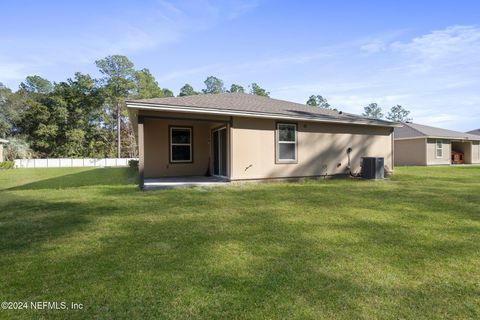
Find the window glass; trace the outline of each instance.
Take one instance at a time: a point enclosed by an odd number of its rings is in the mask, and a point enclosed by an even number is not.
[[[280,124],[278,125],[279,135],[279,141],[286,141],[295,142],[295,135],[296,125],[294,124]]]
[[[172,138],[172,143],[190,144],[190,128],[172,128],[172,134],[171,132]]]
[[[281,143],[279,145],[279,158],[280,160],[284,159],[291,160],[295,160],[295,144],[291,144]]]
[[[190,159],[190,146],[174,145],[172,145],[172,161],[189,161]]]
[[[176,128],[172,127],[170,130],[170,162],[192,162],[191,152],[192,154],[191,135],[191,128]]]
[[[441,140],[437,140],[436,143],[436,156],[437,158],[441,158],[443,155],[443,141]]]
[[[276,144],[277,151],[277,161],[296,161],[297,155],[297,128],[296,124],[287,124],[277,123],[277,146]]]

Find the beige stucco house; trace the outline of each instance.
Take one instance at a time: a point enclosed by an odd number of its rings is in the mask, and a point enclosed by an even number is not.
[[[3,162],[4,160],[3,150],[4,144],[8,143],[8,140],[2,139],[0,139],[0,162]]]
[[[360,171],[361,156],[384,157],[386,169],[393,170],[393,129],[398,124],[301,104],[243,93],[225,93],[126,101],[128,110],[137,138],[139,149],[139,167],[142,187],[145,179],[151,178],[212,175],[222,177],[231,181],[325,176],[345,174]]]
[[[403,127],[395,128],[395,138],[394,153],[395,165],[450,165],[453,161],[452,157],[456,154],[462,154],[461,162],[468,164],[480,164],[480,137],[472,134],[443,129],[429,126],[411,123],[405,123]]]

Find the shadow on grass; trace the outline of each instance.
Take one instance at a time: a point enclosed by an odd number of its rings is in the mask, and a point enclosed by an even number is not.
[[[250,202],[232,218],[225,217],[220,210],[213,210],[211,215],[168,216],[167,219],[156,220],[154,215],[142,221],[124,221],[119,224],[121,232],[103,236],[101,250],[68,257],[52,267],[51,272],[59,276],[65,276],[64,265],[75,266],[76,278],[84,287],[92,288],[88,296],[95,296],[95,289],[100,283],[111,292],[101,305],[93,298],[87,302],[92,316],[118,317],[125,314],[147,318],[151,316],[185,318],[234,318],[246,313],[251,318],[261,317],[278,318],[356,318],[375,317],[375,312],[392,317],[410,317],[421,314],[433,317],[448,314],[445,310],[448,303],[458,304],[460,300],[476,298],[476,291],[465,284],[465,288],[452,287],[450,283],[424,281],[420,286],[413,283],[399,284],[387,281],[368,281],[371,270],[361,270],[363,264],[376,265],[374,271],[381,275],[383,263],[393,266],[398,272],[394,277],[401,277],[405,274],[423,272],[422,268],[410,262],[420,257],[431,262],[454,257],[459,258],[475,249],[474,244],[464,246],[459,243],[442,242],[428,245],[411,230],[388,224],[367,225],[362,222],[329,226],[335,231],[358,234],[363,241],[345,246],[339,241],[328,244],[305,237],[315,231],[316,227],[308,224],[286,222],[281,215],[260,202],[255,209],[249,208]],[[135,298],[144,307],[126,311],[125,304],[135,304]],[[359,264],[354,274],[349,273],[350,262]],[[435,307],[425,311],[425,303]],[[353,252],[362,252],[358,258]],[[454,251],[459,244],[461,251]]]
[[[81,301],[89,307],[77,317],[102,318],[334,318],[478,318],[476,277],[471,274],[472,261],[478,251],[478,224],[448,226],[449,219],[479,217],[471,184],[456,190],[442,184],[426,192],[414,183],[393,185],[369,183],[367,182],[325,182],[263,185],[209,190],[176,190],[130,193],[114,184],[100,191],[108,197],[88,201],[55,199],[38,201],[18,198],[4,204],[0,229],[5,247],[11,253],[90,227],[96,215],[106,216],[114,228],[101,231],[93,246],[72,254],[50,257],[51,252],[39,252],[27,257],[28,266],[12,273],[5,281],[5,297],[48,297]],[[108,196],[117,196],[114,203]]]
[[[81,286],[90,317],[191,318],[238,318],[240,314],[250,318],[398,318],[439,317],[443,315],[473,317],[474,313],[462,307],[462,301],[474,301],[477,292],[468,283],[460,284],[434,279],[423,279],[420,285],[416,282],[426,270],[424,264],[441,263],[450,259],[461,261],[478,248],[477,242],[459,241],[466,230],[458,229],[455,241],[435,241],[444,229],[434,230],[436,237],[420,237],[416,228],[403,227],[395,220],[389,223],[367,222],[347,214],[339,221],[328,219],[331,212],[319,209],[319,203],[331,209],[337,208],[334,203],[325,202],[327,196],[312,184],[301,185],[281,185],[203,193],[193,190],[182,190],[135,195],[151,199],[153,203],[132,202],[126,210],[121,199],[114,210],[131,215],[115,220],[116,231],[102,235],[99,240],[100,246],[77,254],[60,257],[45,266],[49,274],[40,275],[34,284],[22,284],[20,291],[28,294],[32,287],[37,288],[45,295],[53,294],[55,285],[44,288],[43,283],[57,279],[70,283],[72,292]],[[88,222],[88,210],[104,211],[109,207],[99,208],[77,203],[71,207],[85,220],[75,224],[75,217],[69,222],[79,229]],[[300,202],[304,211],[316,209],[315,223],[308,221],[301,211],[296,219],[293,210]],[[323,232],[331,232],[353,238],[348,243],[342,238],[324,238]],[[35,273],[35,264],[22,272]],[[367,199],[374,197],[368,190],[362,196]],[[73,271],[77,284],[68,281]],[[457,311],[447,310],[449,305],[456,305]],[[417,280],[408,282],[410,273]],[[98,301],[106,289],[109,294]],[[371,273],[375,273],[379,279],[372,280]],[[125,308],[134,304],[139,308]],[[434,307],[425,310],[425,304]],[[469,232],[473,235],[476,230],[471,228]],[[434,205],[426,210],[438,209]],[[309,203],[305,198],[316,199]],[[354,202],[353,210],[360,205]],[[41,207],[50,208],[45,202]]]
[[[170,219],[160,222],[130,222],[122,224],[120,235],[108,235],[102,239],[103,246],[100,251],[86,253],[79,256],[69,257],[51,269],[52,273],[63,274],[63,265],[74,265],[83,287],[95,288],[100,282],[111,290],[104,307],[94,300],[86,302],[90,307],[91,315],[117,318],[123,311],[125,303],[136,303],[127,298],[130,292],[141,292],[139,296],[129,298],[140,299],[144,308],[127,311],[128,317],[136,315],[147,319],[156,313],[159,317],[194,318],[235,318],[244,312],[272,317],[281,317],[284,312],[295,317],[303,316],[306,309],[319,308],[332,315],[342,307],[350,316],[360,316],[360,310],[354,300],[361,297],[361,292],[350,280],[329,275],[318,270],[315,266],[316,259],[335,260],[333,255],[323,251],[301,236],[295,226],[285,225],[270,213],[264,211],[254,217],[234,219],[220,228],[214,219],[193,216],[187,219]],[[295,311],[294,304],[301,301],[306,304]],[[95,268],[95,277],[91,276],[91,268]],[[283,234],[274,234],[274,230]]]
[[[124,185],[137,183],[138,179],[136,170],[129,168],[96,168],[93,169],[76,173],[67,174],[53,178],[41,180],[10,188],[5,190],[27,190],[50,189],[62,189],[88,186],[115,185]]]
[[[36,199],[32,200],[24,197],[20,197],[9,194],[9,201],[4,204],[0,208],[0,252],[7,253],[19,253],[23,250],[31,248],[39,248],[44,242],[53,241],[60,237],[82,229],[92,223],[98,216],[103,217],[119,211],[118,207],[113,203],[79,202],[74,200],[52,201]]]

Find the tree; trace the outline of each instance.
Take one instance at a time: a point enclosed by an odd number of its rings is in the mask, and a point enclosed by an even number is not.
[[[252,83],[250,86],[250,94],[254,94],[255,95],[269,97],[270,92],[268,92],[264,89],[260,87],[257,83]]]
[[[244,93],[245,91],[243,86],[236,84],[232,84],[229,91],[231,93]]]
[[[57,124],[59,128],[57,138],[57,146],[54,152],[57,156],[70,157],[80,157],[84,156],[93,157],[106,157],[111,155],[111,151],[114,146],[114,140],[109,138],[109,130],[106,126],[111,118],[108,116],[108,112],[105,108],[105,99],[103,89],[96,86],[95,81],[89,74],[75,73],[74,79],[67,79],[67,81],[56,84],[50,99],[46,103],[52,110],[56,106],[65,106],[66,110],[66,118]]]
[[[133,93],[129,96],[134,99],[145,99],[152,98],[163,97],[164,95],[162,90],[155,79],[151,73],[148,69],[144,68],[144,69],[138,71],[134,71],[133,77],[134,83]]]
[[[400,105],[396,105],[391,108],[386,118],[391,121],[400,122],[404,123],[412,120],[412,118],[409,118],[410,111],[407,110]]]
[[[26,108],[25,100],[29,99],[35,99],[43,95],[42,94],[34,93],[30,93],[26,91],[21,89],[14,92],[0,83],[0,137],[12,136],[18,133],[18,125]]]
[[[162,91],[163,97],[174,97],[174,95],[173,91],[169,90],[171,89],[163,88]]]
[[[115,144],[114,139],[109,135],[111,120],[111,115],[105,105],[105,97],[103,88],[98,86],[96,81],[86,74],[76,73],[74,77],[54,85],[52,91],[48,93],[30,93],[22,88],[13,94],[9,95],[6,101],[10,108],[15,110],[15,117],[12,117],[14,130],[10,130],[9,138],[24,137],[36,155],[42,157],[98,157],[113,156],[110,152]]]
[[[47,97],[42,97],[38,100],[28,99],[25,102],[25,106],[26,110],[22,116],[22,119],[18,125],[19,134],[27,136],[32,148],[38,156],[45,157],[54,156],[57,149],[58,142],[57,144],[60,128],[65,122],[67,118],[66,105],[54,103],[55,98]]]
[[[51,82],[38,76],[29,76],[22,82],[18,91],[7,98],[6,102],[9,108],[15,108],[18,113],[18,117],[14,123],[15,129],[9,135],[23,135],[31,142],[31,146],[39,156],[50,156],[56,148],[59,125],[65,122],[66,116],[66,111],[65,106],[49,103],[54,100],[51,96],[52,89]]]
[[[225,92],[224,84],[223,81],[218,78],[213,76],[209,76],[204,82],[206,86],[206,89],[202,89],[202,92],[206,94],[216,94]]]
[[[25,81],[20,84],[20,89],[30,93],[35,93],[46,94],[50,93],[53,89],[53,86],[51,82],[37,75],[33,75],[35,76],[27,76]]]
[[[9,137],[8,139],[9,143],[5,145],[5,159],[9,161],[13,161],[16,159],[24,159],[32,157],[33,153],[25,137]]]
[[[380,119],[384,116],[380,107],[378,107],[377,103],[370,103],[370,104],[365,107],[364,106],[364,111],[363,116],[374,119]]]
[[[316,95],[311,95],[308,100],[307,99],[306,105],[311,106],[316,106],[314,107],[318,106],[318,102],[317,97]]]
[[[185,96],[198,95],[198,94],[190,84],[186,83],[180,90],[178,97],[179,96]]]
[[[307,105],[312,106],[324,108],[329,109],[331,109],[331,105],[328,102],[323,96],[319,95],[311,95],[306,103]]]
[[[0,83],[0,103],[2,103],[6,101],[8,97],[8,96],[12,94],[12,91],[8,88],[1,82]]]
[[[12,91],[0,82],[0,137],[4,138],[5,137],[10,134],[13,124],[11,120],[11,112],[13,111],[10,104],[8,102],[9,98],[12,94]]]
[[[100,60],[96,60],[96,64],[100,71],[105,76],[100,80],[105,84],[105,88],[110,101],[111,106],[115,108],[117,127],[116,125],[117,135],[117,157],[121,158],[121,130],[123,101],[129,94],[135,85],[133,64],[127,57],[120,55],[112,55]],[[127,118],[126,111],[123,116]]]

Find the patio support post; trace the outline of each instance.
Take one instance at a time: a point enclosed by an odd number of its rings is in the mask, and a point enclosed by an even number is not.
[[[138,116],[138,139],[139,161],[139,186],[142,191],[144,188],[144,117],[142,116]]]

